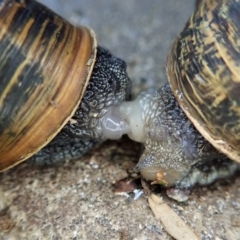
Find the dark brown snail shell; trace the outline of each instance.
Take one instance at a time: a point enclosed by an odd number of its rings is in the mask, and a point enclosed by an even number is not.
[[[34,1],[15,1],[5,0],[0,2],[0,92],[0,153],[1,157],[0,162],[0,172],[19,163],[28,158],[48,143],[72,117],[82,97],[88,82],[95,61],[96,53],[96,40],[93,31],[83,27],[75,27],[71,25],[63,19],[48,9]]]
[[[217,149],[235,161],[240,162],[240,78],[239,74],[240,70],[240,24],[239,20],[240,4],[239,0],[209,0],[207,1],[202,1],[197,10],[190,18],[180,35],[173,44],[167,60],[167,73],[169,82],[173,93],[179,104],[187,116],[203,136]]]

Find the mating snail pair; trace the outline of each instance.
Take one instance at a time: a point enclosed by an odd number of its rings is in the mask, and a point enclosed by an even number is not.
[[[141,93],[133,102],[127,101],[131,83],[127,75],[125,62],[113,56],[107,51],[97,45],[93,31],[83,27],[75,27],[42,5],[32,0],[0,0],[0,156],[0,172],[5,170],[29,158],[44,163],[56,162],[62,159],[75,159],[80,157],[96,142],[100,142],[106,139],[118,139],[124,134],[128,134],[130,138],[145,145],[145,149],[136,168],[146,179],[169,186],[189,187],[197,183],[202,184],[210,183],[218,178],[231,175],[237,170],[240,159],[239,147],[240,139],[240,101],[238,97],[240,90],[240,79],[238,75],[240,62],[240,25],[238,19],[240,15],[240,2],[236,0],[207,0],[201,2],[172,46],[168,56],[166,66],[169,84],[154,92]]]

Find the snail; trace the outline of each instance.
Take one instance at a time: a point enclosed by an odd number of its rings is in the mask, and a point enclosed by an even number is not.
[[[239,109],[240,79],[238,75],[240,71],[240,26],[239,22],[240,10],[240,0],[206,0],[197,2],[197,6],[184,28],[172,45],[167,56],[166,71],[169,83],[156,91],[142,92],[132,103],[124,102],[115,108],[115,112],[119,112],[130,126],[129,138],[144,144],[145,148],[140,160],[135,168],[146,179],[169,188],[173,187],[181,189],[190,188],[196,184],[207,185],[218,179],[231,176],[239,169],[240,155],[240,127]]]
[[[168,187],[175,186],[179,188],[188,188],[196,184],[205,185],[211,183],[217,179],[233,175],[239,169],[240,155],[240,123],[239,110],[240,80],[239,76],[240,68],[240,26],[239,22],[240,10],[240,0],[205,0],[197,2],[197,8],[189,19],[184,28],[170,48],[166,63],[166,71],[169,83],[155,93],[143,94],[139,97],[142,119],[142,129],[140,140],[145,146],[145,150],[136,168],[144,178]],[[136,141],[138,137],[133,137]]]
[[[77,27],[73,26],[56,14],[38,2],[30,0],[0,0],[0,99],[0,153],[1,157],[0,164],[0,171],[3,171],[29,158],[37,162],[45,164],[67,159],[78,158],[88,150],[96,141],[100,142],[107,138],[118,138],[120,133],[114,124],[121,124],[117,118],[111,117],[111,106],[119,104],[128,97],[130,86],[130,80],[126,73],[126,63],[110,54],[107,50],[98,46],[93,31],[84,27]]]
[[[240,90],[238,85],[239,45],[239,25],[237,20],[240,15],[240,3],[236,0],[206,0],[200,2],[181,33],[172,45],[167,58],[166,68],[169,83],[158,90],[143,92],[133,101],[128,101],[131,83],[126,71],[126,63],[110,54],[107,50],[97,45],[93,31],[83,27],[74,27],[39,3],[31,0],[14,1],[10,0],[1,0],[0,5],[0,82],[1,86],[0,103],[0,129],[1,147],[0,172],[5,170],[29,158],[42,163],[50,163],[66,159],[80,158],[93,144],[109,139],[118,139],[125,133],[133,140],[144,144],[145,149],[135,169],[146,179],[169,187],[187,188],[197,184],[208,184],[219,178],[230,176],[239,168],[240,157],[239,148],[239,105],[238,94]]]

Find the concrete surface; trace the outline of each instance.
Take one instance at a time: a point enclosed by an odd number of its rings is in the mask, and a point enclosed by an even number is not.
[[[32,166],[26,162],[0,175],[0,239],[73,239],[104,239],[139,240],[172,239],[165,231],[160,221],[155,219],[147,204],[146,197],[142,196],[137,201],[131,201],[123,196],[113,194],[113,186],[114,182],[127,176],[127,169],[133,167],[137,161],[140,154],[140,146],[123,137],[121,141],[113,142],[109,141],[96,148],[81,160],[47,168],[40,169]],[[171,42],[183,26],[193,8],[193,1],[185,0],[109,0],[53,1],[45,0],[60,13],[75,24],[81,23],[90,26],[96,31],[99,44],[106,47],[114,53],[127,61],[129,74],[133,81],[133,91],[136,95],[141,89],[160,85],[166,82],[164,64],[167,52]],[[240,182],[239,176],[225,181],[219,182],[207,188],[198,188],[194,189],[188,202],[184,204],[177,203],[167,198],[163,190],[160,194],[164,199],[198,235],[201,240],[229,240],[240,239],[240,204],[238,200],[240,195]]]

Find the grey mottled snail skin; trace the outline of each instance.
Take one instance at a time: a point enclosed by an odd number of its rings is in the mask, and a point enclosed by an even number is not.
[[[142,177],[168,187],[176,186],[180,188],[188,188],[194,186],[195,184],[206,185],[211,183],[217,179],[231,176],[239,168],[239,164],[229,159],[223,154],[218,151],[208,142],[202,136],[188,119],[173,95],[169,85],[162,87],[159,91],[148,93],[144,93],[137,98],[143,121],[140,123],[132,122],[132,125],[136,128],[136,132],[132,132],[129,135],[131,139],[144,143],[145,150],[141,157],[139,162],[136,167],[136,170],[141,172]],[[126,110],[120,109],[123,115]],[[142,131],[137,130],[140,127]]]

